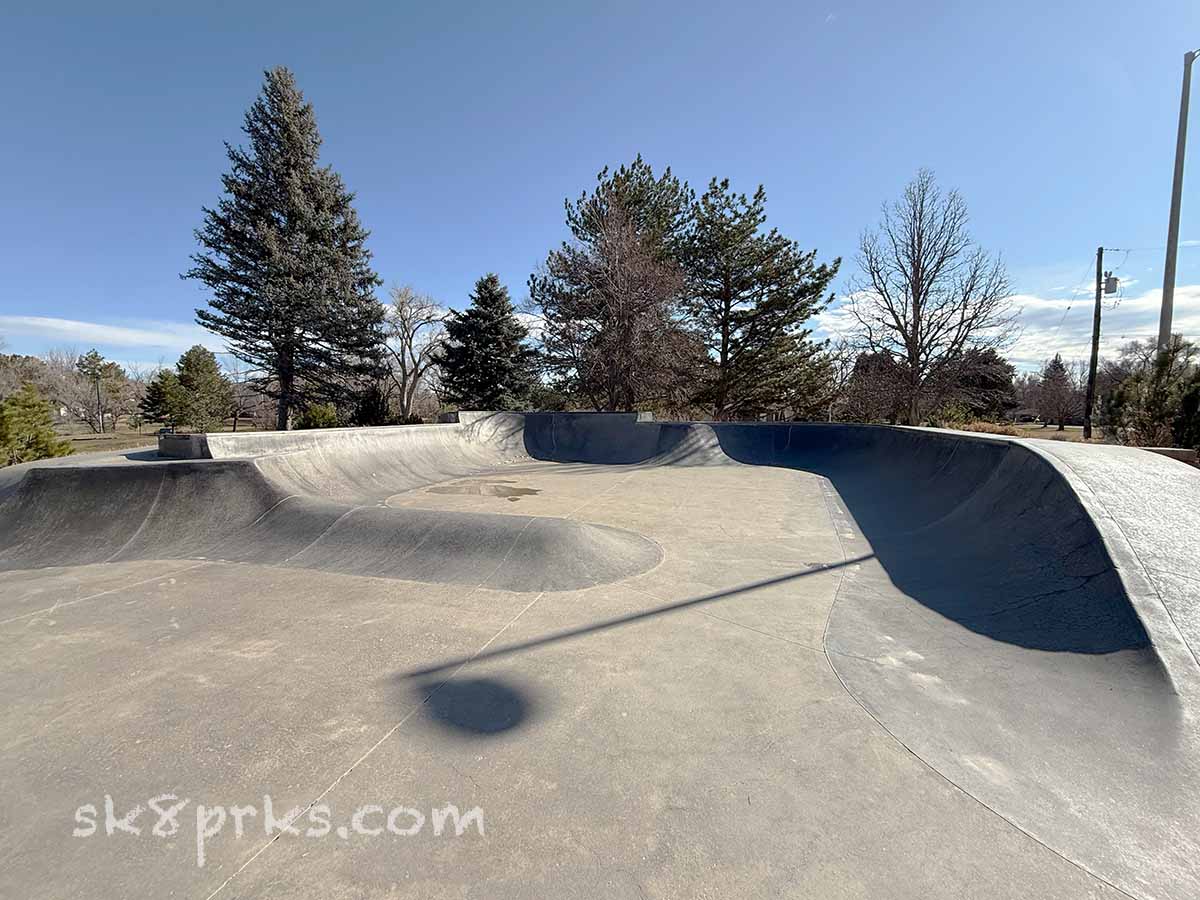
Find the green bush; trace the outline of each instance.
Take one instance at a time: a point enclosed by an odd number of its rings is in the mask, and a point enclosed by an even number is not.
[[[934,427],[945,428],[960,428],[968,423],[973,417],[969,409],[962,403],[954,401],[946,403],[941,406],[929,416],[929,424]]]
[[[1184,385],[1180,393],[1179,406],[1173,425],[1173,435],[1176,446],[1200,449],[1200,370],[1196,370],[1192,374],[1188,383]]]
[[[311,405],[304,409],[297,417],[293,425],[296,430],[328,428],[339,427],[341,423],[335,405],[328,403]]]
[[[20,391],[6,399],[0,405],[0,465],[11,465],[43,459],[68,455],[73,451],[68,441],[60,439],[53,430],[50,403],[43,399],[33,383],[25,383]]]
[[[1103,406],[1104,427],[1107,434],[1121,444],[1140,446],[1165,446],[1194,447],[1200,444],[1200,367],[1195,362],[1196,346],[1175,336],[1165,353],[1154,352],[1150,358],[1143,359],[1105,398]]]

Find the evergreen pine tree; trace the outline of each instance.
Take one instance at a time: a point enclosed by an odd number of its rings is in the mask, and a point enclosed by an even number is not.
[[[43,398],[33,384],[25,383],[20,390],[0,404],[0,458],[5,466],[42,459],[68,455],[73,451],[69,442],[59,438],[53,429],[50,403]]]
[[[681,243],[681,256],[687,279],[685,306],[693,325],[708,347],[711,363],[693,398],[717,419],[753,416],[769,410],[804,407],[820,348],[812,343],[803,324],[824,307],[824,295],[841,261],[816,265],[814,251],[802,252],[797,244],[773,229],[765,233],[765,193],[761,185],[751,199],[732,191],[728,180],[713,180],[705,194],[693,205],[691,229]]]
[[[229,382],[222,373],[214,354],[202,346],[196,344],[182,355],[177,364],[178,383],[181,390],[183,407],[179,418],[194,432],[208,432],[220,426],[229,413],[232,405],[232,390]]]
[[[225,145],[232,168],[223,178],[224,195],[213,209],[204,208],[204,224],[195,233],[202,250],[192,257],[194,264],[182,277],[200,280],[212,291],[209,308],[196,310],[198,322],[226,339],[232,354],[265,374],[264,390],[278,401],[277,427],[286,430],[291,410],[319,400],[343,397],[356,378],[376,372],[381,361],[383,309],[373,293],[380,280],[372,269],[364,230],[352,205],[353,197],[333,169],[317,165],[321,140],[311,104],[305,102],[290,71],[281,67],[267,71],[262,93],[246,114],[243,129],[249,140],[249,149]]]
[[[593,190],[566,204],[566,223],[572,239],[549,253],[543,268],[529,278],[530,297],[542,313],[541,360],[558,389],[585,399],[598,409],[632,411],[650,406],[670,412],[686,397],[701,348],[680,325],[678,307],[681,278],[677,258],[680,239],[686,232],[692,192],[668,167],[660,176],[640,157],[614,171],[602,169]]]
[[[640,154],[632,162],[611,172],[607,166],[597,174],[597,187],[589,194],[585,192],[574,202],[565,202],[566,223],[574,238],[584,246],[594,246],[602,240],[606,221],[614,211],[626,218],[642,240],[661,258],[671,258],[686,227],[693,195],[686,182],[681,181],[668,167],[658,177]]]
[[[462,312],[451,312],[446,321],[447,343],[437,358],[442,374],[442,391],[445,401],[466,409],[505,410],[519,408],[527,402],[536,379],[535,354],[524,342],[528,331],[517,318],[507,290],[495,274],[489,274],[477,280],[469,308]]]
[[[139,405],[140,409],[146,420],[174,427],[182,422],[185,411],[185,399],[176,373],[168,369],[161,369],[147,386],[145,394]]]

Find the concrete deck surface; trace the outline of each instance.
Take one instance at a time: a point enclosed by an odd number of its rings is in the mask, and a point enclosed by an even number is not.
[[[1089,466],[1135,468],[1125,455],[1058,461],[1017,441],[962,445],[910,431],[883,452],[839,432],[664,435],[622,422],[579,438],[597,419],[553,424],[553,449],[529,421],[490,436],[442,430],[426,466],[411,447],[404,471],[385,469],[386,447],[355,457],[324,447],[247,447],[223,460],[177,463],[119,459],[108,482],[97,465],[47,467],[0,481],[0,741],[0,895],[136,897],[1192,897],[1200,895],[1200,785],[1195,718],[1191,537],[1175,523],[1137,518],[1128,497],[1097,514]],[[117,818],[163,794],[187,801],[174,832],[149,807],[133,822],[142,832],[105,834],[105,795]],[[1192,469],[1153,457],[1150,474],[1200,494]],[[483,822],[434,834],[433,813],[450,803]],[[279,818],[296,808],[298,834],[264,834],[264,794]],[[387,814],[400,806],[427,819],[412,836],[388,831]],[[74,837],[79,807],[95,806],[96,833]],[[911,470],[893,464],[902,446],[924,462]],[[231,808],[254,807],[237,835]],[[55,516],[73,497],[91,512]],[[926,498],[931,483],[947,484],[946,498]],[[418,822],[402,812],[396,831]]]

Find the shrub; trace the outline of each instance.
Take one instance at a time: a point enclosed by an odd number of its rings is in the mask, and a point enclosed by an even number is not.
[[[929,424],[934,427],[947,428],[962,428],[969,420],[970,414],[966,406],[961,403],[955,401],[943,404],[939,408],[929,415]]]
[[[333,404],[325,403],[323,404],[313,404],[304,409],[296,418],[293,427],[298,430],[328,428],[338,427],[340,423],[337,411]]]
[[[1200,370],[1194,372],[1188,382],[1182,387],[1178,410],[1173,426],[1173,435],[1176,447],[1200,448]]]
[[[33,384],[27,382],[17,393],[6,399],[0,407],[0,465],[10,465],[71,454],[72,449],[68,441],[60,439],[53,430],[51,406],[41,395]]]
[[[1104,427],[1107,434],[1121,444],[1140,446],[1194,446],[1200,442],[1200,369],[1195,360],[1197,347],[1176,335],[1164,354],[1152,348],[1148,350],[1135,342],[1122,354],[1134,357],[1130,373],[1106,396],[1103,405]]]

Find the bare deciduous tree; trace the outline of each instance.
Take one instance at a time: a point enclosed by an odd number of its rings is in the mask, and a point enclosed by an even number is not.
[[[846,392],[853,374],[858,354],[850,342],[840,334],[826,343],[822,356],[826,378],[826,384],[822,403],[827,406],[825,418],[832,423],[845,406]]]
[[[234,356],[228,355],[221,365],[230,384],[230,415],[232,419],[232,430],[237,433],[241,419],[247,419],[257,431],[269,427],[275,410],[275,404],[263,389],[263,373]]]
[[[397,389],[400,418],[404,421],[414,414],[415,401],[422,386],[426,386],[436,362],[437,352],[445,340],[444,322],[446,311],[429,296],[417,293],[409,286],[393,286],[390,290],[390,303],[386,309],[386,349],[390,358],[389,377]]]
[[[18,392],[26,382],[33,383],[44,397],[49,395],[50,376],[48,367],[45,362],[37,357],[15,354],[11,355],[0,353],[0,398],[6,398]],[[0,338],[0,350],[4,350],[4,342]]]
[[[909,424],[920,424],[924,401],[938,399],[925,396],[927,386],[949,383],[945,370],[956,365],[968,349],[998,349],[1012,341],[1015,315],[1010,300],[1011,293],[1003,263],[977,246],[969,235],[967,207],[956,190],[943,194],[930,171],[924,169],[908,184],[900,201],[884,206],[878,230],[868,230],[861,236],[858,260],[860,275],[851,285],[853,299],[848,306],[857,323],[857,336],[866,351],[887,354],[905,367],[906,418]]]
[[[136,363],[126,365],[125,370],[127,381],[127,388],[123,398],[124,412],[127,424],[140,433],[143,422],[139,407],[146,393],[147,386],[157,372],[157,368]]]
[[[54,348],[43,354],[42,359],[46,366],[44,392],[61,413],[69,420],[83,422],[86,415],[94,418],[95,402],[94,387],[81,377],[75,366],[80,354],[73,348]]]
[[[60,410],[64,410],[68,418],[86,425],[94,433],[103,433],[110,422],[114,429],[120,417],[132,413],[136,408],[136,386],[131,383],[125,370],[95,353],[81,355],[72,349],[55,349],[48,352],[41,357],[46,366],[46,383],[43,391]]]

